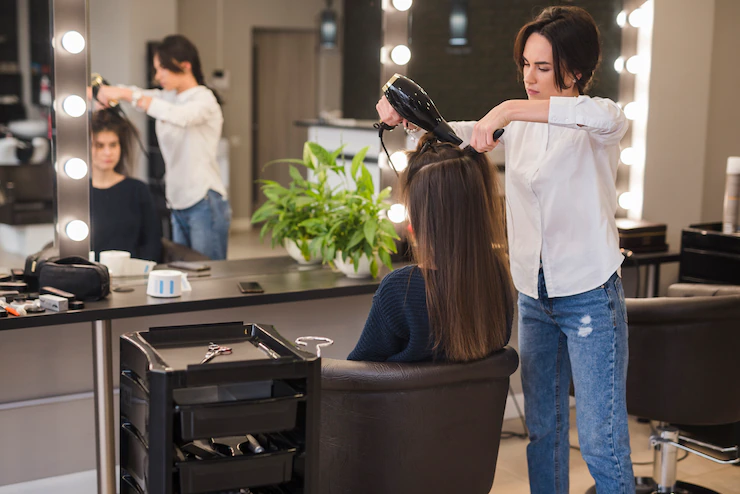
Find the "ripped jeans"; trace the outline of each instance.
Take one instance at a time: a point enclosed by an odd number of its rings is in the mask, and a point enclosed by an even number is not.
[[[530,443],[527,449],[530,488],[532,494],[569,494],[569,391],[572,375],[576,396],[577,427],[581,453],[595,482],[598,494],[633,494],[635,490],[630,450],[626,403],[626,383],[628,356],[628,328],[623,289],[620,277],[616,273],[603,285],[575,296],[548,298],[543,273],[540,268],[537,301],[519,292],[519,339],[526,420],[530,435]]]

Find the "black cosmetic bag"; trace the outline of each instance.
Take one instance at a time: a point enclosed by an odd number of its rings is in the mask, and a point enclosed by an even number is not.
[[[110,278],[108,269],[105,265],[95,262],[91,262],[81,257],[72,256],[64,258],[47,260],[39,268],[39,287],[50,286],[74,294],[78,300],[89,301],[99,300],[108,296],[110,292]]]

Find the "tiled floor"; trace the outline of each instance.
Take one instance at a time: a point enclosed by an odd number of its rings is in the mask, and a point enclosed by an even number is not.
[[[740,494],[740,467],[720,465],[691,454],[678,463],[678,479],[712,489],[722,494]],[[502,440],[501,444],[492,494],[526,494],[530,493],[527,478],[526,446],[527,440],[514,438]],[[648,443],[650,432],[650,425],[639,423],[630,417],[630,427],[632,454],[632,460],[636,463],[652,462],[653,454]],[[582,494],[594,484],[579,451],[571,448],[570,467],[570,492],[574,494]],[[518,419],[504,421],[504,431],[522,432],[522,425]],[[575,426],[575,409],[571,409],[571,423],[570,438],[572,446],[578,444],[577,434]],[[636,476],[652,476],[652,465],[635,465]],[[679,459],[684,455],[680,452]]]

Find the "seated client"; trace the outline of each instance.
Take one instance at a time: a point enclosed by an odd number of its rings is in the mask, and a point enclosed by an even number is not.
[[[92,119],[92,177],[91,200],[92,248],[98,256],[100,251],[111,250],[129,251],[134,258],[159,261],[161,252],[161,232],[158,218],[147,186],[141,181],[128,177],[127,167],[130,166],[136,129],[113,110],[107,109],[94,112]]]
[[[424,361],[468,361],[483,358],[506,345],[510,337],[514,300],[507,258],[503,207],[494,170],[485,154],[479,154],[471,148],[462,149],[451,144],[438,142],[430,133],[420,140],[416,150],[408,153],[408,165],[402,177],[403,195],[413,233],[413,255],[416,263],[393,271],[383,279],[376,293],[362,334],[348,360],[405,362]]]

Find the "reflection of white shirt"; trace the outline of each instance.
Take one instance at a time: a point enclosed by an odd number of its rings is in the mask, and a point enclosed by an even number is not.
[[[616,178],[619,155],[619,142],[626,132],[628,124],[622,110],[612,100],[580,96],[550,98],[549,123],[511,122],[500,140],[505,149],[506,177],[507,226],[512,276],[517,289],[531,298],[538,298],[538,273],[541,258],[548,296],[561,297],[583,293],[603,285],[623,262],[615,220],[616,206]],[[467,146],[472,135],[474,122],[452,122],[451,126]]]
[[[194,205],[206,196],[209,189],[216,191],[226,198],[226,190],[222,182],[217,161],[217,149],[223,126],[223,113],[212,91],[204,86],[200,85],[177,94],[175,91],[147,90],[142,93],[153,98],[146,114],[156,119],[156,134],[166,167],[166,195],[172,209],[185,209]]]

